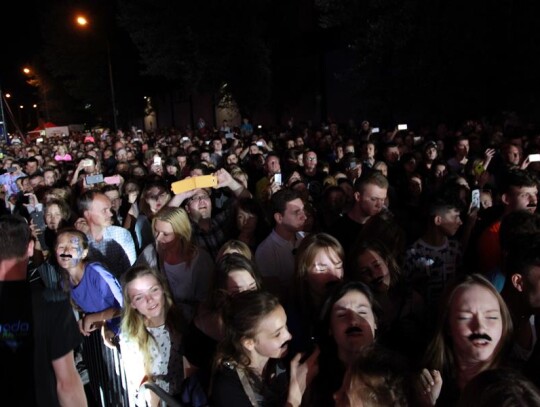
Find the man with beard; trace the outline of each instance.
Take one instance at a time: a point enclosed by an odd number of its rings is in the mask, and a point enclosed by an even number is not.
[[[501,198],[503,209],[502,215],[482,232],[478,241],[477,252],[478,265],[481,273],[493,282],[496,281],[498,274],[500,274],[502,255],[499,237],[499,233],[501,222],[504,216],[512,212],[519,210],[526,210],[532,213],[536,212],[538,197],[538,180],[525,170],[510,170],[501,184]]]
[[[111,211],[112,205],[111,201],[104,193],[93,190],[88,190],[81,195],[78,201],[78,206],[79,212],[82,217],[77,220],[75,224],[76,228],[84,233],[88,236],[90,250],[88,257],[91,261],[99,261],[106,265],[117,279],[136,261],[136,251],[133,239],[129,231],[121,227],[112,225],[113,212]]]
[[[198,188],[177,194],[169,201],[168,206],[176,207],[183,205],[190,218],[193,234],[193,238],[197,245],[205,249],[209,252],[213,259],[215,259],[220,248],[230,237],[229,234],[233,229],[230,223],[233,219],[233,204],[236,199],[228,199],[221,211],[217,214],[212,214],[213,205],[211,195],[211,189],[207,188]],[[251,193],[241,184],[234,179],[225,169],[221,169],[213,174],[217,179],[217,188],[228,188],[233,194],[235,198],[247,198],[251,197]]]

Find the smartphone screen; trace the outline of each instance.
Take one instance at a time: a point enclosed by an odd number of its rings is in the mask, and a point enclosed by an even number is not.
[[[85,179],[86,183],[89,185],[100,183],[104,181],[103,174],[99,174],[95,175],[87,176]]]
[[[540,160],[540,154],[530,154],[529,157],[529,162],[539,162]]]
[[[274,174],[274,181],[277,185],[281,185],[282,181],[282,178],[281,173],[278,173]]]
[[[407,130],[408,128],[407,124],[399,124],[398,126],[398,130]]]
[[[476,208],[480,208],[480,190],[478,189],[474,189],[471,194],[471,207]]]

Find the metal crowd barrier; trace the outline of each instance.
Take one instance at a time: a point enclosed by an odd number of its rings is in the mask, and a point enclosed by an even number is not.
[[[95,400],[102,407],[115,407],[119,406],[130,407],[128,392],[127,382],[120,353],[118,348],[112,349],[106,346],[103,341],[100,330],[96,330],[89,336],[84,338],[82,350],[83,359],[89,374],[89,385]]]

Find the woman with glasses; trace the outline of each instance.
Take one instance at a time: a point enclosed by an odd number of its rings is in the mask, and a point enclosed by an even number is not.
[[[211,257],[205,250],[198,247],[192,242],[192,230],[189,218],[183,208],[164,207],[152,218],[152,229],[155,240],[145,247],[137,260],[135,265],[144,265],[156,268],[165,275],[175,302],[182,305],[182,309],[187,320],[191,320],[197,305],[206,299],[209,287],[209,282],[213,272],[214,265]]]

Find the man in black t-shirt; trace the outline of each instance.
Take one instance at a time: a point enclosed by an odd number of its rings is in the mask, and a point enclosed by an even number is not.
[[[9,394],[17,400],[15,404],[23,406],[86,406],[87,402],[82,382],[75,366],[73,350],[82,340],[70,305],[67,300],[48,300],[44,295],[44,288],[40,279],[30,282],[27,278],[28,261],[33,252],[34,244],[28,224],[24,218],[8,215],[0,216],[0,296],[0,358],[3,366],[0,375],[0,381],[5,395]]]

